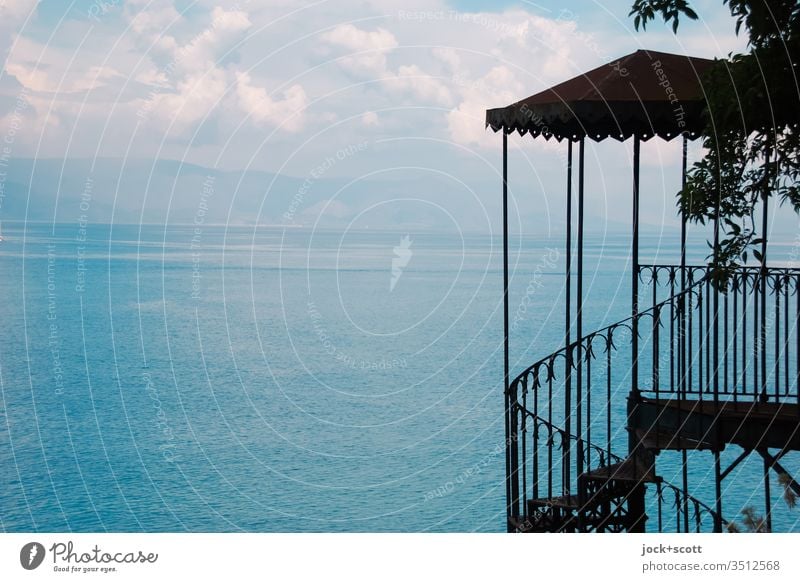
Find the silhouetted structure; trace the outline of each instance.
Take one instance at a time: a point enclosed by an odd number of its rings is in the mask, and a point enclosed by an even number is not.
[[[740,462],[755,452],[763,458],[763,482],[733,485],[763,489],[767,530],[771,530],[770,471],[780,473],[786,486],[800,495],[800,487],[779,462],[788,452],[800,450],[800,399],[798,365],[800,358],[800,269],[768,267],[765,234],[760,265],[734,271],[725,290],[716,289],[710,278],[710,266],[686,264],[686,220],[681,228],[681,257],[679,265],[646,265],[639,262],[640,143],[652,137],[683,139],[683,174],[685,180],[687,143],[704,132],[702,74],[713,61],[650,51],[639,51],[501,109],[487,110],[486,124],[503,135],[503,177],[505,332],[506,484],[508,530],[520,532],[657,531],[722,531],[728,521],[723,517],[723,483]],[[508,135],[513,132],[568,142],[565,345],[512,378],[509,371],[508,264]],[[586,138],[600,141],[608,137],[633,141],[631,317],[586,335],[583,330],[584,154]],[[706,504],[691,493],[687,454],[691,450],[707,451],[713,459],[714,497]],[[658,475],[656,457],[665,450],[680,454],[680,484],[668,483]],[[577,240],[573,246],[573,147],[577,143]],[[725,468],[719,454],[728,445],[738,445],[743,452]],[[763,232],[767,232],[767,205],[764,201]],[[719,241],[719,218],[714,235]]]

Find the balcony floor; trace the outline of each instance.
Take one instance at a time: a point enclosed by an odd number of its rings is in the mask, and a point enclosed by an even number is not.
[[[642,398],[638,405],[634,405],[629,416],[629,427],[646,448],[653,450],[670,450],[693,449],[722,450],[727,444],[734,444],[750,450],[770,448],[775,449],[800,450],[800,406],[795,403],[777,402],[737,401],[729,400],[716,402],[709,400],[666,398]]]

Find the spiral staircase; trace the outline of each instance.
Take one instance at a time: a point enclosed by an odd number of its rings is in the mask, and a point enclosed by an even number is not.
[[[722,285],[713,284],[708,267],[652,265],[639,267],[640,283],[651,288],[651,306],[632,317],[587,335],[530,366],[508,384],[508,530],[522,533],[563,532],[725,531],[732,520],[723,517],[723,482],[744,459],[753,454],[763,458],[764,484],[733,484],[763,486],[766,519],[771,529],[770,475],[781,474],[784,485],[800,496],[800,486],[780,462],[783,457],[800,449],[800,395],[798,381],[800,309],[800,268],[740,268]],[[703,462],[713,469],[714,494],[707,502],[700,499],[685,455],[692,450],[711,457]],[[679,457],[669,468],[678,483],[671,483],[658,475],[658,461],[664,453]],[[731,447],[742,452],[724,468],[721,452]]]

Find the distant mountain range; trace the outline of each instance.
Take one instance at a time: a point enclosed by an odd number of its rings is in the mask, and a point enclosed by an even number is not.
[[[301,178],[260,171],[222,171],[172,160],[116,159],[39,159],[13,158],[0,171],[0,222],[17,220],[69,222],[116,223],[190,224],[201,218],[206,224],[318,226],[325,228],[363,228],[405,231],[480,232],[501,232],[501,189],[496,176],[488,171],[486,177],[462,183],[430,171],[405,174],[386,172],[359,179],[311,175]],[[543,168],[552,173],[540,185],[514,181],[518,197],[510,202],[510,228],[515,233],[521,221],[525,234],[559,237],[564,228],[563,183],[558,169]],[[587,195],[587,232],[630,233],[629,209],[612,204],[607,209],[605,200],[590,189]],[[642,219],[644,235],[675,230],[679,224],[671,203],[667,203],[667,218],[645,198]],[[788,207],[776,205],[772,232],[781,239],[793,240],[798,230],[798,218]],[[618,185],[607,185],[607,191],[629,187],[627,176],[620,176]],[[534,191],[541,186],[548,190],[547,209]],[[621,194],[622,205],[628,204],[628,194]],[[692,232],[702,231],[701,227],[692,226]],[[610,217],[602,216],[612,208]]]
[[[489,230],[482,210],[469,193],[454,187],[454,183],[430,174],[394,179],[362,179],[316,177],[299,178],[258,171],[219,171],[197,165],[168,160],[157,161],[109,159],[85,159],[12,159],[6,170],[0,220],[20,220],[72,222],[81,218],[98,223],[192,223],[199,217],[208,224],[248,224],[309,226],[316,223],[325,228],[342,228],[351,225],[357,228],[392,228],[418,230]],[[499,201],[484,200],[490,207],[499,206]]]

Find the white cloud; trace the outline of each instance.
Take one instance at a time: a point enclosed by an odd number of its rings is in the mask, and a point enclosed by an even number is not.
[[[551,18],[534,8],[472,13],[458,12],[443,0],[340,0],[333,11],[286,0],[266,3],[199,0],[187,11],[176,1],[127,0],[116,15],[92,23],[69,20],[47,45],[20,27],[35,6],[35,0],[0,1],[0,50],[15,43],[6,68],[36,97],[43,99],[42,111],[66,127],[72,123],[128,129],[139,119],[135,114],[143,110],[156,121],[147,125],[148,141],[157,143],[158,133],[172,126],[170,143],[177,147],[197,147],[188,141],[203,120],[213,116],[213,131],[234,131],[245,115],[254,122],[241,127],[242,137],[230,142],[230,148],[247,150],[263,138],[262,127],[280,127],[287,143],[310,125],[308,120],[341,124],[306,147],[324,151],[378,130],[387,137],[413,134],[449,139],[466,146],[497,147],[500,141],[484,129],[485,109],[507,104],[646,43],[656,49],[681,50],[667,33],[634,38],[624,14],[612,24]],[[724,55],[711,44],[726,45],[728,30],[722,35],[699,34],[679,35],[685,45]],[[409,17],[415,10],[443,14],[432,20]],[[206,133],[205,152],[214,148],[213,136]],[[77,93],[93,91],[84,105]],[[84,45],[79,44],[91,23],[91,35]],[[6,83],[7,99],[15,88]],[[43,141],[56,148],[56,139]],[[533,147],[545,147],[539,139]]]
[[[287,131],[297,131],[302,128],[304,120],[303,114],[308,102],[306,94],[302,86],[295,84],[284,91],[282,99],[274,100],[264,88],[252,85],[250,76],[246,73],[236,73],[236,91],[241,109],[259,124],[278,126]]]
[[[341,64],[352,73],[368,75],[373,74],[384,74],[387,67],[386,52],[398,46],[395,36],[390,32],[382,28],[372,31],[368,31],[360,29],[351,24],[343,24],[322,35],[322,39],[329,44],[344,48],[352,53],[342,59]]]
[[[523,86],[508,67],[500,65],[493,68],[484,76],[471,82],[464,80],[461,87],[461,103],[447,115],[447,124],[450,136],[455,142],[467,145],[495,144],[497,140],[492,138],[484,127],[485,110],[494,106],[501,106],[512,102],[519,98],[524,92]]]
[[[218,62],[251,25],[246,13],[239,10],[230,11],[217,7],[212,10],[210,24],[181,47],[174,41],[162,43],[162,47],[171,47],[171,59],[164,67],[157,69],[147,65],[135,77],[158,88],[157,92],[137,102],[138,110],[151,112],[172,126],[174,131],[180,132],[205,119],[220,105],[231,80],[229,72],[219,66]],[[151,12],[149,5],[144,9],[131,14],[133,28],[147,39],[159,36],[158,29],[175,16],[174,10],[157,7]]]
[[[358,28],[351,24],[343,24],[324,34],[323,38],[330,43],[345,47],[354,51],[383,50],[391,49],[398,46],[397,40],[393,34],[384,28],[378,28],[374,31],[366,31]]]
[[[428,102],[443,106],[448,106],[452,104],[452,96],[448,88],[440,81],[428,75],[416,65],[405,65],[399,67],[395,78],[389,80],[389,86],[400,90],[409,92],[418,99],[424,102]]]
[[[177,83],[175,92],[157,94],[152,104],[152,110],[156,116],[175,126],[178,132],[184,130],[208,117],[212,111],[219,105],[228,85],[226,71],[213,67],[207,71],[195,73],[187,76]]]
[[[137,82],[156,87],[164,87],[168,85],[168,78],[166,72],[153,66],[147,66],[137,73],[136,73],[134,77]]]
[[[362,30],[351,24],[344,24],[323,35],[323,40],[353,52],[345,56],[340,62],[342,67],[354,74],[384,81],[386,86],[392,91],[401,95],[410,95],[414,98],[423,102],[446,106],[452,104],[452,96],[445,85],[425,72],[416,64],[401,65],[395,72],[388,65],[386,53],[400,45],[393,34],[382,28],[372,31]]]
[[[222,66],[221,61],[230,55],[252,26],[249,14],[238,8],[227,10],[221,7],[212,8],[210,25],[181,46],[173,39],[164,43],[164,36],[159,36],[159,27],[165,26],[174,19],[176,11],[160,7],[152,15],[148,9],[130,14],[135,29],[145,37],[158,38],[161,47],[170,47],[170,60],[160,68],[146,64],[136,75],[136,79],[158,89],[152,96],[138,101],[139,111],[147,111],[170,123],[178,133],[192,130],[194,125],[206,119],[227,104],[250,117],[259,125],[275,125],[287,131],[297,131],[303,124],[303,113],[308,101],[302,85],[294,84],[284,91],[281,99],[273,99],[265,89],[254,83],[251,75],[238,69],[236,65]]]
[[[15,20],[18,22],[24,20],[32,11],[37,5],[39,0],[4,0],[0,5],[0,16],[4,21]]]
[[[60,140],[65,135],[57,132],[63,128],[58,116],[47,114],[50,103],[49,99],[43,99],[30,94],[24,88],[16,97],[5,115],[0,116],[0,132],[6,134],[13,127],[15,131],[13,142],[13,148],[16,152],[22,147],[37,148],[38,135],[45,131],[50,132]]]
[[[449,70],[453,72],[458,71],[461,65],[461,59],[457,51],[451,47],[437,47],[432,50],[432,55],[439,60],[447,65]]]
[[[7,63],[6,68],[9,73],[16,77],[21,84],[28,89],[39,92],[56,92],[64,94],[82,92],[95,89],[105,85],[111,80],[120,77],[120,73],[109,66],[91,66],[85,71],[75,73],[60,71],[61,78],[53,78],[40,68],[11,60]]]
[[[10,71],[4,70],[9,49],[14,43],[24,22],[32,15],[38,4],[38,0],[4,0],[0,2],[0,74]]]
[[[218,7],[213,9],[211,25],[178,51],[180,69],[189,70],[212,67],[218,59],[224,56],[252,25],[246,13],[240,10],[228,10]]]
[[[21,63],[7,62],[5,68],[6,72],[16,78],[24,87],[38,91],[44,91],[49,90],[49,79],[45,71],[27,67]]]
[[[178,42],[173,35],[172,28],[180,25],[183,19],[171,2],[153,2],[149,0],[128,0],[124,6],[124,14],[129,24],[136,46],[150,57],[165,55],[170,58],[178,47]]]
[[[175,23],[180,21],[181,16],[171,3],[165,2],[152,2],[148,0],[129,0],[125,5],[126,14],[134,32],[140,35],[147,35],[153,38],[163,35],[168,28]]]

